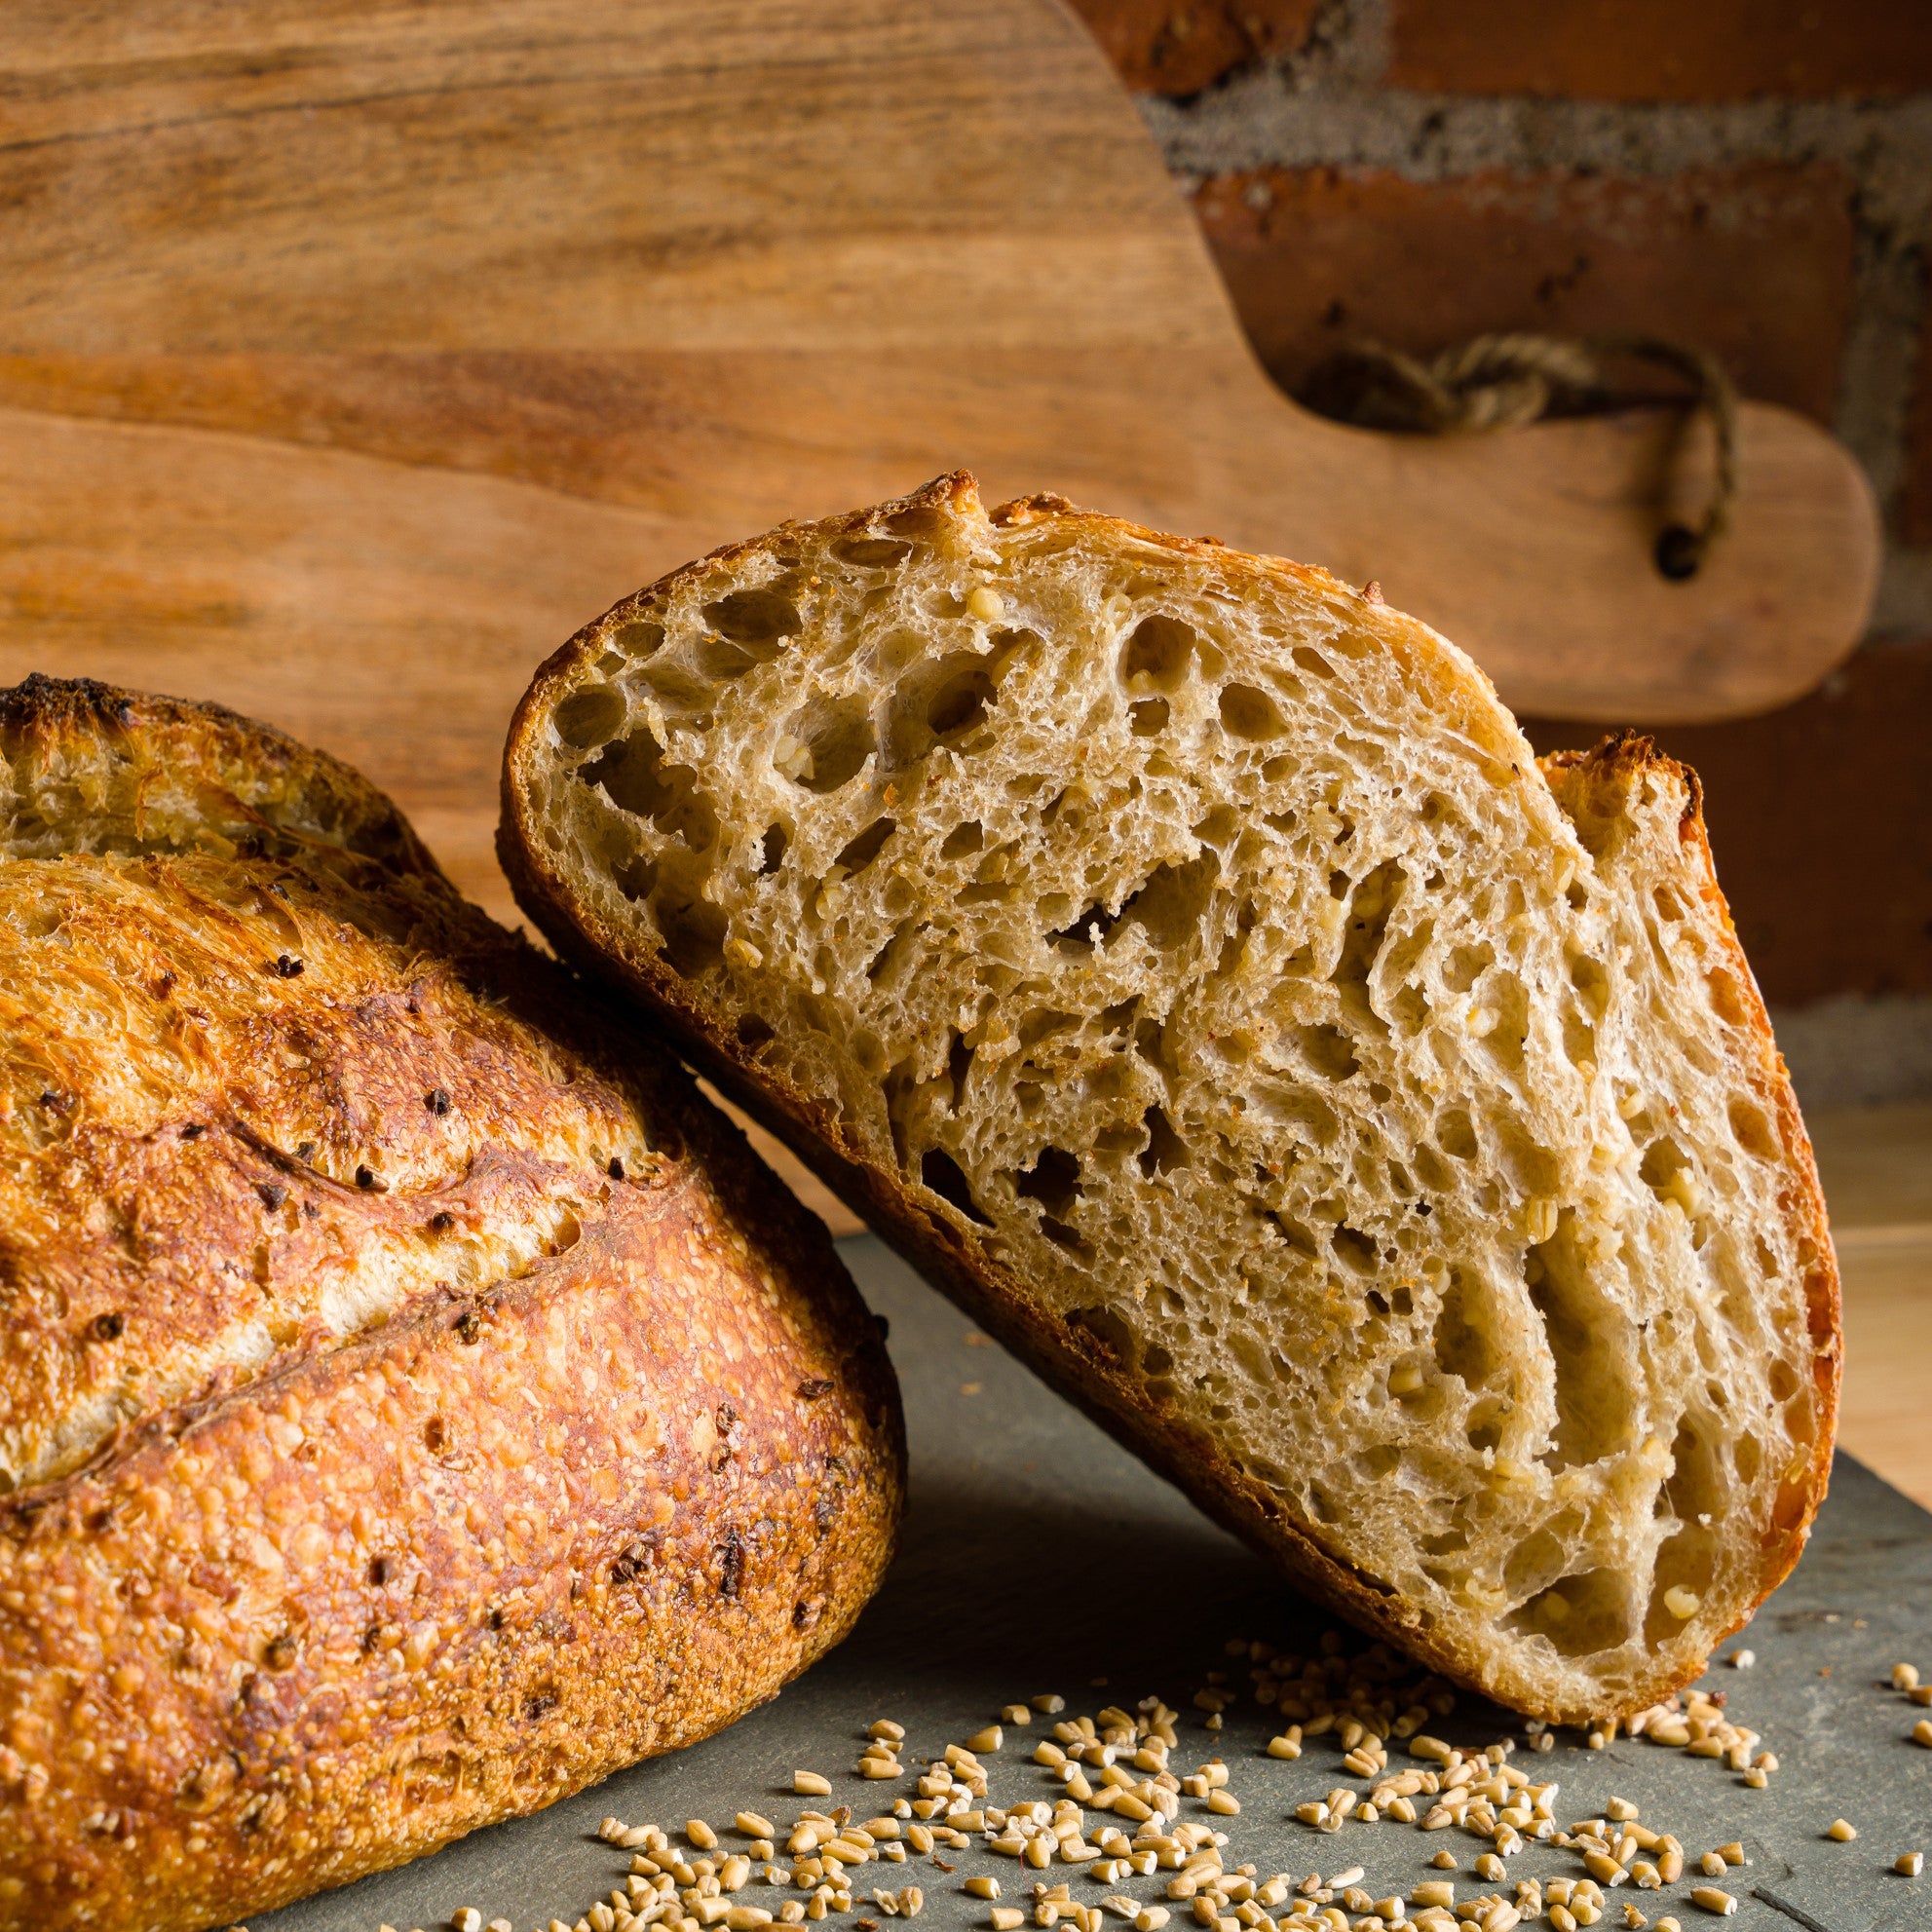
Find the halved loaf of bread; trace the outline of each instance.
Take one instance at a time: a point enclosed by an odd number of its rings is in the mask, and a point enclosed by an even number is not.
[[[565,952],[615,976],[986,1325],[1316,1595],[1458,1679],[1536,1716],[1572,1721],[1633,1711],[1687,1681],[1795,1562],[1827,1478],[1838,1361],[1837,1281],[1807,1139],[1714,877],[1693,776],[1629,736],[1541,767],[1481,672],[1428,628],[1319,572],[1158,534],[1039,497],[986,514],[967,476],[948,477],[906,499],[722,550],[619,604],[542,668],[508,745],[502,854],[523,904]]]
[[[229,1921],[438,1848],[465,1831],[548,1804],[622,1765],[706,1735],[774,1692],[848,1631],[890,1558],[904,1443],[890,1365],[822,1227],[794,1204],[663,1050],[571,974],[460,898],[389,801],[351,770],[225,710],[34,677],[0,695],[0,1932],[176,1932]]]

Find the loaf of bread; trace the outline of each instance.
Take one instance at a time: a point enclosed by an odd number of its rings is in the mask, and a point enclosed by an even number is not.
[[[207,706],[35,677],[0,696],[0,1926],[8,1932],[188,1932],[401,1862],[726,1724],[844,1636],[885,1568],[903,1480],[901,1418],[882,1344],[817,1222],[798,1210],[665,1054],[554,965],[460,899],[388,801],[348,769],[247,721]]]
[[[966,476],[899,501],[718,551],[618,605],[545,664],[517,714],[507,754],[501,853],[523,903],[563,951],[616,978],[975,1316],[1312,1593],[1457,1679],[1542,1719],[1631,1713],[1689,1680],[1795,1561],[1828,1476],[1839,1349],[1836,1271],[1805,1132],[1713,874],[1693,776],[1628,735],[1542,767],[1478,669],[1428,628],[1317,571],[1163,536],[1042,497],[985,513]]]

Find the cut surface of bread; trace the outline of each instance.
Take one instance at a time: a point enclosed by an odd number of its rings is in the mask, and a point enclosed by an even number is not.
[[[983,1321],[1305,1585],[1452,1675],[1534,1715],[1570,1721],[1634,1711],[1687,1681],[1795,1561],[1827,1478],[1837,1374],[1837,1282],[1809,1150],[1758,994],[1716,887],[1692,776],[1630,736],[1542,767],[1478,669],[1428,628],[1316,571],[1168,537],[1039,497],[986,514],[964,475],[870,511],[780,529],[680,570],[590,625],[542,669],[511,729],[501,852],[523,904],[564,951],[616,976]]]
[[[461,899],[383,795],[336,762],[218,708],[37,677],[0,695],[0,1930],[218,1925],[437,1848],[465,1831],[548,1804],[623,1764],[708,1734],[774,1692],[848,1631],[890,1558],[904,1454],[895,1389],[878,1334],[828,1242],[663,1050],[571,974]]]

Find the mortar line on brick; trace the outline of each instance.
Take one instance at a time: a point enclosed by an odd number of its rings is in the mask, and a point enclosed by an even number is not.
[[[1894,206],[1887,213],[1907,225],[1925,223],[1932,187],[1917,162],[1932,135],[1932,98],[1888,102],[1620,103],[1423,95],[1295,72],[1293,62],[1251,67],[1187,100],[1139,95],[1142,116],[1171,167],[1199,174],[1266,167],[1383,167],[1413,180],[1431,182],[1493,168],[1564,170],[1592,168],[1628,174],[1668,176],[1692,167],[1838,161]]]
[[[1923,255],[1932,244],[1932,95],[1886,101],[1606,102],[1429,95],[1377,88],[1372,77],[1386,65],[1387,0],[1330,0],[1305,54],[1255,64],[1183,102],[1143,95],[1140,109],[1176,181],[1190,194],[1214,175],[1264,169],[1373,169],[1421,185],[1444,184],[1489,172],[1610,175],[1667,183],[1698,169],[1842,167],[1850,180],[1853,257],[1847,320],[1833,389],[1832,427],[1864,465],[1892,524],[1910,473],[1912,417],[1917,383],[1932,379],[1919,365],[1928,300]],[[1932,552],[1905,550],[1890,536],[1875,626],[1887,630],[1932,626]]]
[[[1891,543],[1883,559],[1878,588],[1867,637],[1875,639],[1923,637],[1932,627],[1932,549],[1910,547]]]
[[[1855,219],[1850,320],[1841,353],[1833,428],[1865,467],[1889,522],[1905,483],[1909,423],[1917,376],[1918,334],[1925,313],[1926,293],[1922,269],[1914,249],[1892,246],[1867,223]]]

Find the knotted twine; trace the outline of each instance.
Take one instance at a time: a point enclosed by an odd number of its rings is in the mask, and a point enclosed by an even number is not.
[[[1737,485],[1737,391],[1717,359],[1700,349],[1643,333],[1610,332],[1577,339],[1523,333],[1484,334],[1425,360],[1378,343],[1363,342],[1331,356],[1308,376],[1298,398],[1320,414],[1367,428],[1447,436],[1480,434],[1526,425],[1551,413],[1572,414],[1661,399],[1617,386],[1604,366],[1610,359],[1636,359],[1669,370],[1689,383],[1692,393],[1684,427],[1698,413],[1709,414],[1716,437],[1715,479],[1703,513],[1694,525],[1673,522],[1659,532],[1654,551],[1657,570],[1674,581],[1691,577],[1729,525]]]

